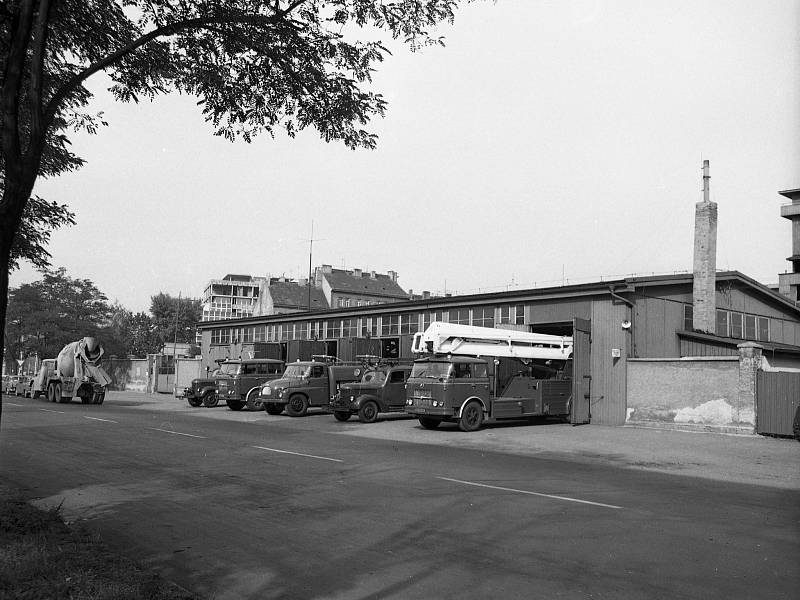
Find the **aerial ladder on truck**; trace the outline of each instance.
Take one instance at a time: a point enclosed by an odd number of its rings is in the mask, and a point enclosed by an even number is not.
[[[407,387],[406,412],[416,415],[425,428],[436,428],[441,421],[455,421],[463,431],[473,431],[487,421],[553,416],[564,417],[570,414],[572,394],[571,363],[573,340],[571,336],[565,336],[434,322],[425,331],[415,334],[411,351],[421,356],[415,362]]]

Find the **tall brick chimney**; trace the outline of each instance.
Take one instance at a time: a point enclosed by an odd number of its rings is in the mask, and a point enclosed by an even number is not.
[[[712,334],[716,334],[716,245],[718,212],[716,203],[710,201],[710,190],[709,161],[703,160],[703,201],[696,204],[694,240],[693,293],[693,326],[694,330]]]

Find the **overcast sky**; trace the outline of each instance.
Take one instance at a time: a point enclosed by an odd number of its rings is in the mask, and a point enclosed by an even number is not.
[[[338,143],[325,144],[312,129],[294,138],[263,136],[250,144],[216,138],[192,99],[175,95],[135,106],[112,102],[100,77],[91,86],[97,93],[92,109],[104,111],[110,126],[95,136],[75,137],[73,149],[89,163],[76,173],[39,183],[34,193],[71,206],[79,224],[54,233],[50,247],[54,266],[65,266],[70,276],[91,279],[108,297],[135,311],[149,309],[150,296],[161,292],[198,298],[208,280],[230,274],[307,276],[310,229],[314,221],[314,264],[398,273],[404,290],[462,293],[595,281],[607,277],[691,271],[694,204],[702,200],[701,162],[711,162],[711,197],[719,206],[718,269],[736,269],[764,283],[775,283],[792,251],[790,221],[780,218],[781,191],[800,186],[800,1],[752,0],[705,1],[501,0],[467,5],[458,11],[454,25],[440,28],[447,45],[414,53],[394,43],[373,84],[390,102],[387,116],[371,125],[380,138],[377,151],[351,151]],[[27,265],[11,276],[11,287],[40,277]]]

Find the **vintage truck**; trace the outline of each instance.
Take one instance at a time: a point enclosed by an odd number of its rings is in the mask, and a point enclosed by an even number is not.
[[[379,413],[394,412],[403,412],[406,404],[405,384],[411,371],[411,365],[388,364],[367,367],[360,382],[345,383],[340,386],[339,391],[330,402],[329,409],[338,421],[346,421],[353,415],[358,415],[359,420],[364,423],[371,423],[376,421]]]
[[[193,379],[190,385],[176,394],[185,398],[192,407],[204,406],[208,408],[216,407],[223,399],[231,410],[241,410],[245,405],[252,410],[264,409],[258,398],[260,384],[281,376],[284,366],[283,361],[271,359],[228,359],[218,361],[218,366],[209,376]]]
[[[306,415],[309,407],[323,407],[327,409],[331,400],[336,394],[341,384],[360,380],[365,368],[361,363],[339,363],[335,357],[323,356],[314,356],[312,361],[299,361],[288,364],[282,376],[261,386],[258,399],[264,404],[267,413],[274,415],[280,414],[285,409],[289,416],[297,417]]]

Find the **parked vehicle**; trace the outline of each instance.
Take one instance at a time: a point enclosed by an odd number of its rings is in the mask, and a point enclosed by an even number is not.
[[[191,407],[197,407],[204,405],[209,407],[216,406],[218,403],[215,374],[216,369],[212,375],[202,378],[196,378],[192,380],[189,386],[180,390],[176,390],[176,397],[185,397]]]
[[[336,362],[335,357],[315,356],[313,361],[299,361],[288,364],[282,376],[261,386],[259,394],[259,398],[268,413],[274,415],[280,414],[285,408],[288,415],[295,417],[306,415],[309,407],[328,407],[331,400],[336,394],[340,385],[344,383],[358,381],[364,372],[364,367],[360,364]]]
[[[571,366],[572,338],[559,336],[450,324],[435,322],[423,333],[415,334],[412,351],[430,354],[415,361],[406,388],[406,412],[416,416],[423,427],[434,430],[443,421],[457,422],[461,431],[476,431],[484,422],[542,416],[568,416],[571,410],[572,390]]]
[[[69,403],[74,396],[78,396],[84,404],[103,404],[106,388],[111,381],[110,376],[99,366],[104,350],[98,339],[90,336],[66,345],[59,353],[56,359],[43,361],[37,379],[37,386],[46,392],[48,400],[52,402]]]
[[[371,423],[377,420],[379,413],[394,412],[404,412],[406,397],[405,390],[405,384],[411,371],[411,365],[395,365],[387,364],[368,367],[359,382],[345,383],[341,385],[338,392],[330,402],[329,407],[338,421],[346,421],[353,415],[358,415],[360,422]]]
[[[219,399],[224,399],[229,408],[236,411],[241,410],[245,405],[251,410],[260,410],[264,408],[259,396],[261,385],[269,381],[277,379],[283,374],[285,365],[283,361],[274,359],[240,359],[224,361],[221,366],[216,379],[217,395]]]

